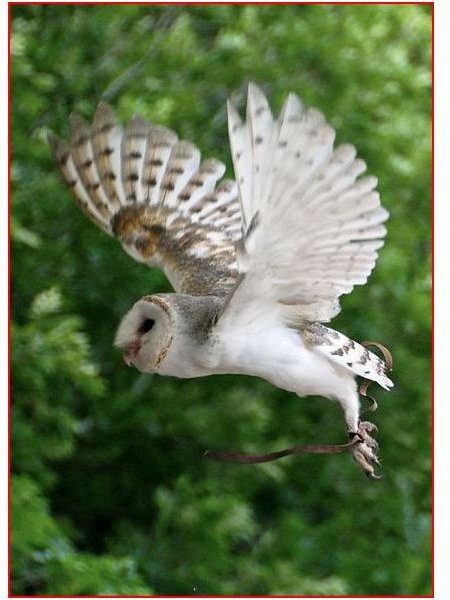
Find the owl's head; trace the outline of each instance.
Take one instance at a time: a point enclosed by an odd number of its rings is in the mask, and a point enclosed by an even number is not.
[[[118,329],[115,340],[115,346],[123,350],[123,358],[127,365],[132,365],[142,372],[154,372],[167,353],[173,341],[174,327],[174,315],[170,303],[165,299],[158,296],[145,296],[136,302],[122,320]]]

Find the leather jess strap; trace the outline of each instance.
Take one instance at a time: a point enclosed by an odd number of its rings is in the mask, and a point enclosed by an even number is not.
[[[208,458],[218,461],[249,464],[268,462],[273,461],[288,456],[302,453],[317,454],[337,454],[346,451],[361,441],[358,437],[354,437],[351,441],[345,444],[337,445],[309,445],[295,446],[281,450],[263,454],[242,453],[238,452],[218,451],[211,451],[207,450],[204,455]]]

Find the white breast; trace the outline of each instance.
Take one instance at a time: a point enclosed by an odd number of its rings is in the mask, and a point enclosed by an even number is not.
[[[298,332],[283,325],[269,330],[243,335],[238,331],[229,331],[217,345],[215,353],[211,353],[210,360],[219,359],[214,368],[214,372],[252,375],[260,377],[285,390],[294,392],[300,395],[317,394],[330,395],[336,386],[336,379],[340,377],[333,365],[326,359],[305,346]]]
[[[238,329],[228,331],[219,338],[212,336],[205,345],[197,344],[190,338],[182,336],[175,340],[169,352],[156,371],[160,374],[184,378],[190,378],[216,374],[240,374],[260,377],[282,389],[296,393],[301,396],[315,394],[333,398],[342,384],[347,384],[343,381],[341,369],[326,358],[305,346],[298,331],[282,326],[278,326],[271,329],[244,335]]]

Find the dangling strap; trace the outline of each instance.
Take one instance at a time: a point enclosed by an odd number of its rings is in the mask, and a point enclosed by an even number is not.
[[[393,358],[391,353],[386,347],[379,343],[370,341],[364,341],[360,344],[366,348],[371,346],[377,348],[382,353],[384,361],[388,371],[392,370],[393,364]],[[378,406],[377,402],[372,396],[368,394],[368,389],[371,384],[374,383],[372,380],[365,379],[360,385],[358,390],[360,395],[370,400],[371,404],[366,410],[361,412],[373,412],[377,410]]]
[[[361,441],[359,437],[355,436],[351,441],[345,444],[337,445],[311,445],[295,446],[278,451],[262,454],[245,453],[221,451],[211,451],[207,450],[204,454],[207,458],[218,461],[238,463],[245,463],[250,464],[268,462],[273,461],[288,456],[302,453],[319,454],[337,454],[348,450]]]

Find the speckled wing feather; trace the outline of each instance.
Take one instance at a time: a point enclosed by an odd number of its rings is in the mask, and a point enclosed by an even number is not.
[[[388,212],[381,206],[375,177],[361,176],[366,169],[365,163],[356,157],[356,150],[350,145],[334,146],[335,133],[319,111],[305,107],[294,94],[289,94],[278,120],[273,119],[266,98],[254,84],[249,84],[246,122],[242,122],[234,107],[229,104],[229,132],[234,166],[240,194],[240,205],[246,230],[238,255],[240,282],[228,300],[222,319],[234,322],[236,318],[254,320],[258,308],[263,315],[276,310],[285,322],[297,324],[307,321],[328,321],[340,311],[338,297],[349,292],[356,286],[365,283],[375,264],[386,230],[383,224],[388,218]]]
[[[140,117],[133,118],[123,129],[114,112],[107,104],[101,103],[98,107],[91,125],[76,114],[70,117],[71,135],[68,143],[52,135],[49,141],[61,172],[83,212],[105,232],[118,238],[127,252],[137,260],[163,269],[176,291],[196,295],[224,295],[234,286],[237,276],[235,244],[242,232],[237,186],[234,181],[223,180],[217,185],[226,168],[220,161],[209,159],[201,162],[200,151],[190,142],[179,140],[175,133],[165,128],[152,125]]]
[[[384,361],[370,351],[364,346],[352,340],[343,334],[325,326],[320,323],[309,323],[304,324],[301,330],[301,334],[304,342],[307,346],[313,347],[319,353],[339,364],[344,368],[363,378],[375,381],[382,387],[387,390],[393,387],[393,383],[386,373],[387,367]]]

